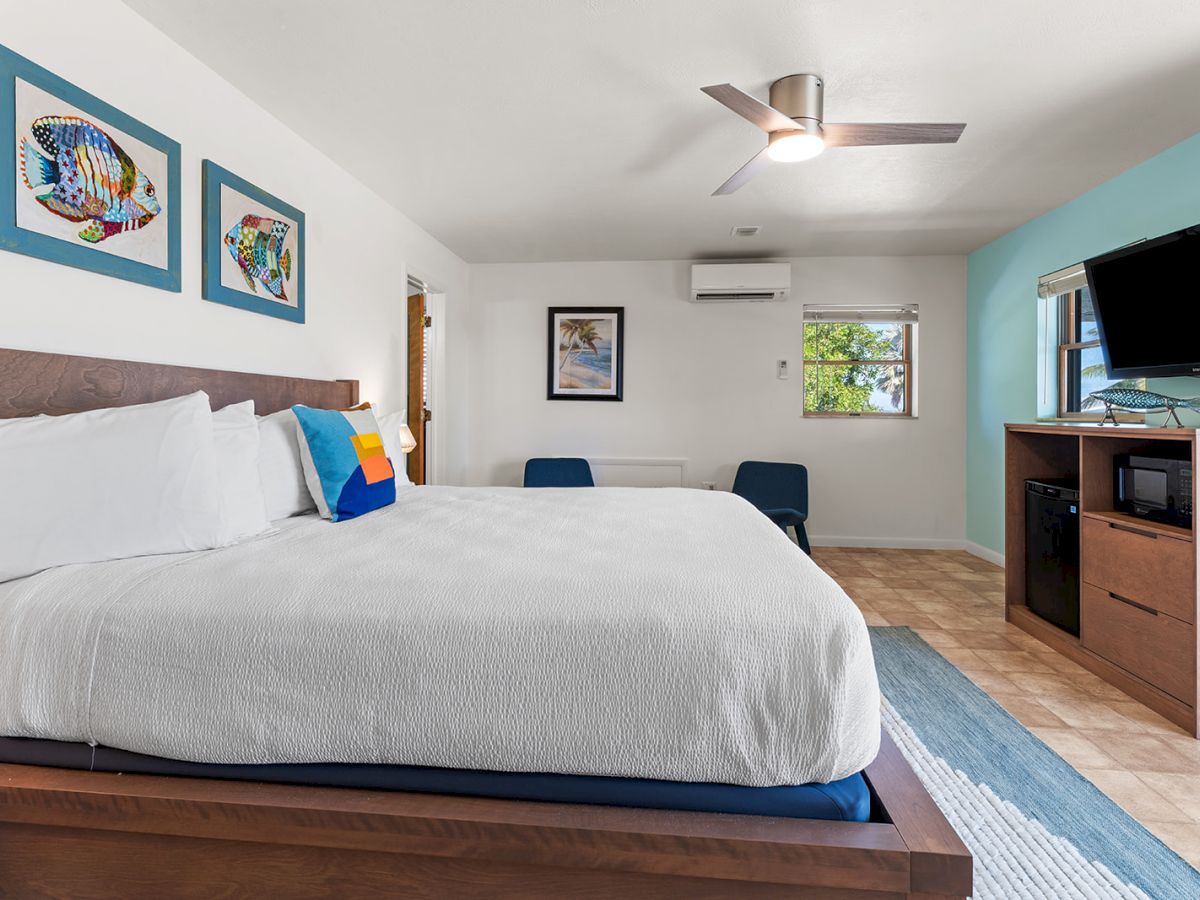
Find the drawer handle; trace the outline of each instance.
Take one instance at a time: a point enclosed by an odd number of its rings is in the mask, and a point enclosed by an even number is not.
[[[1144,530],[1113,522],[1108,523],[1110,528],[1129,533],[1150,538],[1156,540],[1159,535],[1154,532]]]
[[[1133,607],[1155,616],[1158,616],[1158,611],[1154,609],[1117,594],[1113,592],[1109,592],[1109,597],[1122,603]]]

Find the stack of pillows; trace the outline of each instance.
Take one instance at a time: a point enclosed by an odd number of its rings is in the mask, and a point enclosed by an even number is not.
[[[271,522],[315,511],[333,522],[351,518],[394,502],[397,486],[409,485],[400,448],[401,412],[378,418],[370,404],[343,412],[299,406],[259,418],[251,400],[211,412],[208,395],[201,392],[155,403],[63,415],[0,420],[0,494],[20,515],[0,518],[0,583],[58,566],[223,547],[271,531]]]

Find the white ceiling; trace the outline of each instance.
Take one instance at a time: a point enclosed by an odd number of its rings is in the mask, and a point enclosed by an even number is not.
[[[126,0],[132,7],[470,262],[806,255],[961,253],[972,249],[1200,130],[1200,4],[1192,0],[493,0],[205,0]],[[700,92],[702,85],[728,81],[765,100],[772,79],[803,71],[825,76],[827,121],[966,121],[959,145],[835,150],[807,163],[780,164],[733,196],[709,197],[711,191],[764,144],[763,134]],[[758,238],[733,239],[728,231],[737,224],[761,224]]]

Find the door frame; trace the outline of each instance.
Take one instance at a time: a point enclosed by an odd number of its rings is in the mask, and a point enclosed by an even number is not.
[[[404,355],[402,367],[404,382],[401,397],[406,410],[408,398],[408,353],[407,304],[410,290],[414,289],[425,294],[426,315],[430,316],[429,347],[431,358],[429,368],[429,405],[432,415],[426,431],[427,440],[425,466],[426,485],[443,484],[446,467],[446,416],[442,400],[447,396],[446,385],[445,319],[447,308],[446,293],[424,278],[418,270],[408,269],[405,273],[405,296],[402,336]]]

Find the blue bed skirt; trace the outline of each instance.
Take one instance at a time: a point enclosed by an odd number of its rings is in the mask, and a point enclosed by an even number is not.
[[[0,762],[100,771],[210,778],[492,797],[497,798],[863,822],[869,821],[870,792],[861,772],[833,783],[772,787],[761,787],[578,775],[500,772],[408,766],[350,764],[296,764],[234,765],[185,762],[84,744],[34,739],[0,737]]]

